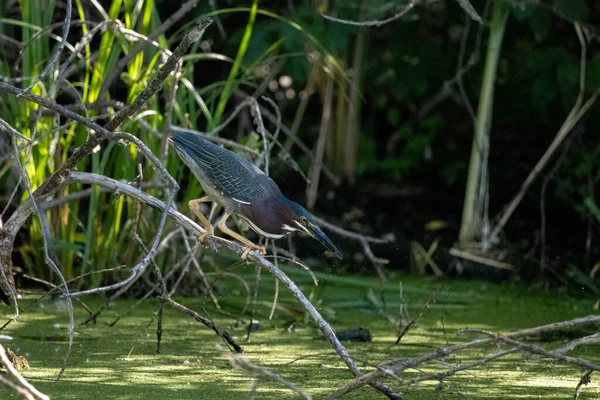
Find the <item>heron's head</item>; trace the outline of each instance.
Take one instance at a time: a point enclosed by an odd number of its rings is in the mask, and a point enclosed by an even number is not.
[[[318,241],[326,248],[334,253],[337,257],[341,259],[343,258],[341,253],[333,243],[321,229],[314,220],[314,217],[302,206],[292,201],[288,200],[292,213],[292,222],[284,228],[290,230],[298,230],[307,233],[309,236]]]

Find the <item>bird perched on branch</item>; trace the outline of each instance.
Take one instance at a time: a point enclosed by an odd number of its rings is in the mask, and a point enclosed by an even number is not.
[[[278,239],[296,231],[302,231],[317,240],[341,259],[341,253],[315,222],[311,214],[302,206],[286,198],[277,185],[269,176],[248,160],[235,153],[210,142],[191,132],[175,131],[170,139],[180,157],[200,182],[206,194],[204,197],[189,201],[189,208],[199,218],[206,231],[198,239],[203,245],[207,235],[214,235],[214,228],[200,210],[200,202],[216,202],[224,208],[224,213],[218,224],[219,229],[224,233],[236,239],[246,246],[241,258],[245,259],[250,251],[257,250],[263,255],[267,253],[265,248],[256,244],[228,228],[226,224],[229,217],[234,214],[245,220],[256,233],[269,239]]]

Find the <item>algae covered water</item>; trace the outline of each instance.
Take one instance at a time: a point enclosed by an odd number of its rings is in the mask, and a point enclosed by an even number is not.
[[[160,354],[156,352],[157,299],[149,299],[113,326],[108,325],[135,303],[136,299],[120,299],[102,312],[96,324],[78,325],[90,316],[82,307],[76,306],[76,329],[73,348],[66,372],[59,381],[55,382],[67,347],[68,316],[64,301],[44,299],[31,307],[4,329],[1,344],[26,357],[30,366],[22,374],[34,385],[52,398],[69,399],[95,398],[114,399],[241,399],[247,397],[255,378],[232,366],[216,346],[224,344],[213,332],[179,311],[165,307]],[[547,292],[535,292],[513,285],[494,285],[477,281],[452,281],[392,275],[384,287],[383,304],[378,280],[368,277],[343,277],[316,273],[320,285],[315,287],[311,278],[304,271],[286,268],[336,331],[364,328],[370,332],[371,341],[343,342],[364,372],[386,359],[412,357],[477,338],[470,335],[457,336],[457,330],[464,328],[480,328],[502,333],[596,313],[592,301],[577,300]],[[200,297],[176,299],[227,330],[245,351],[243,356],[255,363],[275,372],[300,387],[315,399],[324,398],[353,377],[326,341],[318,340],[319,333],[292,298],[281,289],[273,318],[269,321],[275,284],[270,276],[262,275],[255,311],[257,327],[246,341],[248,312],[237,325],[235,315],[244,309],[247,294],[241,284],[223,278],[218,286],[221,306],[230,316],[219,313],[210,299]],[[570,399],[583,373],[576,367],[516,353],[478,368],[457,374],[440,382],[430,381],[399,388],[406,399]],[[409,370],[402,374],[401,379],[411,379],[424,372],[436,372],[473,362],[503,348],[498,343],[458,354],[419,370]],[[297,398],[296,394],[277,383],[262,379],[255,394],[257,399]],[[410,319],[418,318],[399,343],[395,345],[400,301],[399,282],[403,287],[402,302]],[[528,339],[545,348],[555,348],[572,339],[573,334],[583,336],[590,333],[578,331]],[[569,354],[600,363],[600,345],[590,345]],[[382,395],[367,386],[343,397],[350,399],[379,399]],[[592,376],[592,382],[584,389],[580,399],[600,398],[600,387]],[[254,268],[243,266],[237,272],[253,284]],[[83,300],[95,311],[102,306],[102,299],[90,297]],[[25,306],[37,297],[28,293],[20,304]],[[2,318],[12,316],[5,307]],[[393,388],[394,379],[386,379]]]

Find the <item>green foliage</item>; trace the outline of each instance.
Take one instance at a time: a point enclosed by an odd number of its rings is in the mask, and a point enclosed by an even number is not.
[[[250,12],[248,21],[233,64],[229,74],[229,76],[220,95],[212,126],[209,126],[209,130],[213,130],[220,122],[228,101],[233,92],[236,81],[237,74],[243,61],[253,30],[258,8],[258,0],[254,0]]]
[[[416,128],[406,125],[399,128],[398,133],[401,151],[398,157],[389,157],[382,160],[378,158],[376,143],[373,139],[367,136],[361,136],[361,140],[359,144],[359,154],[357,162],[357,172],[359,175],[369,173],[383,173],[386,180],[392,180],[398,182],[420,168],[426,160],[426,153],[430,151],[434,141],[444,127],[444,121],[438,117],[431,117],[423,120]],[[387,113],[388,122],[397,124],[401,122],[398,111],[391,109]]]
[[[557,10],[559,12],[566,17],[574,21],[587,21],[589,9],[587,0],[554,0],[553,5]]]
[[[95,186],[90,195],[46,211],[50,229],[49,250],[54,254],[64,276],[68,279],[85,272],[114,267],[121,264],[134,264],[140,252],[124,248],[116,250],[115,243],[127,243],[131,235],[131,223],[125,222],[135,214],[134,203],[114,194],[103,193]],[[66,160],[74,148],[83,144],[90,133],[88,129],[72,121],[61,127],[58,118],[41,116],[39,106],[7,96],[0,99],[0,112],[7,121],[24,135],[38,140],[29,158],[24,150],[19,153],[22,162],[27,162],[27,174],[33,188],[37,187]],[[66,102],[92,104],[100,99],[100,91],[106,75],[113,69],[116,63],[134,44],[117,32],[111,27],[96,35],[96,45],[86,45],[80,57],[84,62],[81,68],[70,79],[70,84],[80,92],[80,97],[71,98]],[[137,174],[138,157],[133,146],[121,147],[108,143],[78,165],[78,169],[107,175],[117,179],[132,181]],[[3,57],[0,62],[0,69],[6,79],[22,76],[36,77],[55,51],[56,38],[45,33],[40,35],[29,43],[17,71],[12,68],[15,58]],[[137,7],[140,3],[115,1],[106,12],[110,18],[118,18],[124,22],[126,28],[147,34],[160,22],[153,2],[145,2],[142,7]],[[156,70],[157,50],[150,47],[130,61],[122,76],[127,89],[127,101],[131,102],[145,86]],[[27,268],[40,278],[52,279],[52,275],[45,265],[41,248],[41,228],[36,218],[32,218],[27,238],[17,249]],[[6,28],[11,36],[29,38],[49,24],[54,11],[51,7],[45,11],[45,21],[40,20],[40,13],[31,11],[39,3],[31,1],[20,1],[19,5],[23,21],[6,20]],[[137,120],[126,122],[123,129],[140,136],[155,154],[160,154],[162,141],[141,128]],[[53,82],[54,73],[32,89],[33,93],[56,98],[56,90],[63,82]],[[142,240],[149,240],[153,234],[152,223],[145,223],[149,215],[143,214],[139,230]],[[145,119],[154,129],[163,130],[164,118],[157,113],[147,113]],[[77,0],[75,4],[73,19],[86,20],[92,12]],[[56,197],[63,197],[86,189],[82,184],[75,184],[63,189]],[[71,36],[84,35],[90,31],[86,24],[72,26]],[[115,275],[91,275],[92,284],[97,285],[102,279],[111,280]],[[155,96],[148,104],[149,110],[164,110]],[[150,180],[155,173],[141,160],[146,180]],[[190,104],[184,97],[191,97],[189,92],[181,90],[178,94],[182,104]],[[84,111],[88,117],[95,118],[99,113],[94,107]],[[163,189],[149,189],[150,194],[160,197],[164,196]],[[177,179],[182,179],[182,168],[178,167],[173,174]],[[158,42],[167,47],[166,38],[160,37]],[[65,67],[58,62],[55,67],[57,72]],[[22,87],[28,86],[32,79],[21,82]],[[172,169],[173,155],[166,159]],[[23,191],[21,202],[29,195]],[[193,184],[188,194],[194,196]],[[180,120],[177,114],[173,119],[176,123]],[[200,194],[197,184],[194,192]],[[45,87],[53,87],[48,93]]]
[[[576,284],[580,285],[588,291],[590,295],[594,296],[596,298],[600,298],[600,287],[598,282],[575,266],[570,264],[568,271],[568,275],[572,282]]]
[[[468,115],[449,101],[437,106],[441,112],[416,122],[419,111],[455,73],[460,42],[451,31],[464,25],[464,14],[459,7],[444,9],[442,14],[427,5],[398,20],[379,28],[369,28],[370,35],[363,61],[364,98],[359,107],[362,123],[357,162],[358,174],[381,174],[382,179],[400,181],[423,168],[429,154],[447,185],[459,183],[467,170],[463,147],[458,149],[456,125],[469,125]],[[284,59],[279,75],[290,75],[296,94],[306,86],[311,66],[307,52],[317,51],[333,61],[336,81],[350,81],[344,68],[349,67],[358,28],[324,20],[310,1],[289,7],[273,2],[254,2],[251,6],[215,10],[206,2],[201,2],[193,12],[196,17],[206,14],[219,17],[228,29],[222,39],[214,27],[209,33],[219,54],[199,52],[200,43],[185,56],[173,114],[173,123],[208,130],[218,125],[231,107],[231,98],[237,87],[257,87],[265,76],[256,72]],[[502,54],[493,118],[500,126],[539,127],[539,131],[555,132],[573,105],[579,88],[580,63],[578,42],[573,28],[550,9],[530,2],[514,2]],[[51,246],[67,276],[86,271],[134,263],[141,253],[133,248],[121,253],[113,251],[114,243],[124,241],[131,233],[135,204],[127,199],[94,189],[90,196],[47,211],[53,238]],[[131,102],[155,74],[161,60],[159,51],[151,46],[131,60],[111,90],[99,97],[104,79],[135,43],[109,25],[81,52],[81,68],[67,80],[82,94],[78,99],[61,87],[60,95],[73,103],[103,101],[118,93],[115,99]],[[87,129],[73,122],[59,128],[65,121],[41,115],[37,106],[7,95],[0,99],[0,114],[25,135],[38,137],[26,171],[35,189],[90,135]],[[18,84],[25,88],[44,67],[57,47],[57,36],[46,32],[34,37],[52,22],[56,2],[44,2],[44,13],[39,13],[39,2],[23,0],[14,4],[20,14],[6,15],[9,10],[0,8],[0,33],[27,41],[15,70],[14,59],[8,52],[0,52],[0,75],[7,78],[28,77]],[[587,171],[597,171],[600,165],[597,146],[572,150],[566,157],[554,195],[587,216],[594,212],[584,200],[590,197]],[[79,164],[81,170],[105,173],[113,178],[132,181],[137,173],[137,162],[145,163],[133,147],[107,146]],[[118,0],[107,6],[106,14],[123,22],[126,28],[148,35],[167,17],[160,8],[166,2]],[[351,20],[389,17],[403,5],[383,0],[368,2],[355,0],[333,4],[337,8],[326,13]],[[38,277],[48,277],[41,254],[41,228],[35,217],[27,229],[31,243],[23,243],[19,250],[28,268],[39,268]],[[168,78],[164,92],[152,98],[142,119],[157,132],[165,131],[167,97],[174,82]],[[179,200],[183,204],[202,193],[200,185],[191,178],[174,154],[166,156],[166,166],[177,180],[186,184]],[[552,0],[551,5],[567,17],[579,21],[593,20],[598,11],[584,0]],[[314,95],[297,135],[310,145],[320,120],[321,97]],[[587,96],[600,87],[600,57],[591,41],[589,45],[585,84]],[[162,141],[134,119],[122,127],[142,139],[156,155],[161,151]],[[205,62],[221,62],[224,80],[201,86],[195,82]],[[467,97],[476,105],[482,60],[463,76]],[[146,243],[151,238],[157,213],[149,210],[142,215],[139,231]],[[90,20],[95,14],[88,2],[75,1],[73,19]],[[57,93],[48,93],[47,87],[57,86],[51,73],[43,84],[35,86],[32,93],[56,98]],[[15,181],[8,168],[0,164],[0,186],[13,188]],[[284,122],[290,126],[299,96],[284,104]],[[477,35],[474,22],[468,37],[465,59],[469,59]],[[181,36],[174,35],[172,43],[164,34],[157,39],[162,48],[172,48]],[[92,25],[73,26],[71,39],[87,34]],[[58,195],[65,196],[88,188],[83,185],[72,185]],[[589,126],[600,122],[597,106],[589,112]],[[398,140],[394,152],[387,152],[386,145],[392,135]],[[164,199],[164,189],[149,188],[149,193]],[[149,181],[157,172],[145,167],[144,178]],[[85,112],[95,119],[101,113],[92,107]],[[483,2],[473,3],[477,12],[483,10]],[[10,195],[2,192],[2,203]],[[230,18],[240,23],[227,25]],[[178,34],[189,25],[181,25]]]
[[[328,56],[325,46],[300,25],[277,14],[258,8],[258,2],[254,2],[253,7],[212,11],[211,15],[230,15],[236,13],[247,16],[247,23],[233,35],[233,58],[222,55],[189,52],[184,58],[179,85],[175,95],[172,123],[176,125],[192,125],[200,130],[217,126],[221,121],[233,92],[241,85],[255,86],[257,68],[271,59],[287,55],[281,49],[283,41],[278,35],[279,30],[290,28],[299,35],[297,51],[308,41]],[[130,245],[137,205],[126,197],[104,192],[94,186],[88,195],[46,211],[50,229],[49,248],[67,280],[82,273],[123,265],[134,265],[141,255],[140,249]],[[6,96],[0,99],[0,112],[7,121],[24,135],[39,139],[29,158],[24,149],[19,155],[22,162],[27,162],[27,175],[35,189],[90,135],[88,129],[72,121],[61,127],[59,118],[42,116],[37,105]],[[0,72],[4,79],[28,77],[19,83],[25,87],[39,74],[54,52],[59,38],[43,28],[52,23],[55,2],[50,2],[44,13],[35,12],[39,4],[31,0],[24,0],[18,3],[21,19],[3,19],[2,29],[11,37],[22,37],[24,42],[30,40],[20,59],[0,54]],[[116,30],[114,24],[107,24],[107,29],[98,32],[92,43],[85,46],[79,57],[81,68],[67,79],[74,90],[65,92],[66,102],[92,104],[110,99],[112,91],[102,92],[104,81],[118,62],[137,43]],[[144,181],[161,180],[131,144],[124,147],[109,142],[78,165],[79,169],[109,176],[115,179],[132,182],[138,174],[138,163],[142,163]],[[147,110],[124,124],[121,129],[140,137],[155,155],[160,155],[164,140],[151,132],[165,132],[167,107],[174,81],[168,78],[164,90],[147,102]],[[131,103],[155,75],[161,60],[161,53],[155,46],[148,46],[128,63],[117,83],[118,100]],[[126,28],[147,35],[162,24],[161,17],[154,1],[147,2],[120,0],[111,3],[110,8],[105,11],[109,18],[121,20]],[[37,219],[33,218],[24,241],[17,248],[25,267],[41,278],[52,279],[52,275],[45,265],[42,250],[41,227]],[[173,177],[184,184],[180,200],[182,204],[201,195],[202,190],[196,179],[188,179],[188,173],[178,157],[172,152],[166,155],[165,165]],[[195,83],[195,62],[215,59],[231,66],[228,79],[200,88]],[[158,212],[144,207],[137,228],[138,233],[144,243],[149,243],[155,233]],[[57,89],[64,83],[52,81],[58,74],[50,74],[44,81],[33,88],[33,93],[56,99]],[[88,20],[94,13],[85,2],[75,1],[73,19]],[[13,188],[16,183],[9,168],[0,168],[0,186]],[[93,285],[115,280],[115,274],[93,274],[91,280]],[[71,38],[90,33],[90,25],[72,25]],[[88,189],[82,184],[66,187],[56,197],[62,197]],[[180,38],[174,35],[174,43],[163,35],[156,40],[162,48],[171,48]],[[88,117],[106,119],[95,106],[84,110]],[[165,192],[162,187],[150,187],[147,192],[159,198],[165,198]],[[347,79],[339,66],[334,62],[341,78]],[[160,266],[165,255],[161,253],[156,260]],[[3,201],[7,201],[9,194],[2,191]],[[309,65],[305,58],[300,62],[289,63]],[[63,66],[58,62],[55,67],[59,71]],[[110,114],[118,111],[109,106]],[[28,196],[23,192],[20,201]],[[114,244],[124,244],[117,249]],[[46,93],[46,86],[53,89]],[[72,96],[77,89],[79,96]]]
[[[599,222],[600,222],[600,209],[591,196],[586,196],[583,203],[588,210],[590,214],[594,216],[595,219]]]
[[[591,199],[593,193],[589,193],[600,183],[600,157],[598,157],[599,147],[572,146],[562,163],[558,175],[557,184],[555,188],[554,195],[559,199],[570,205],[582,216],[595,215],[596,204]]]

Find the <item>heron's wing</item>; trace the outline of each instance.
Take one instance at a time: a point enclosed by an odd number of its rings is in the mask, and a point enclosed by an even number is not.
[[[273,185],[277,188],[275,193],[280,193],[275,183],[262,171],[248,160],[235,153],[207,141],[194,134],[185,132],[176,132],[173,137],[176,147],[179,143],[197,163],[205,176],[209,179],[211,184],[225,196],[241,203],[252,203],[267,199],[273,192]]]

